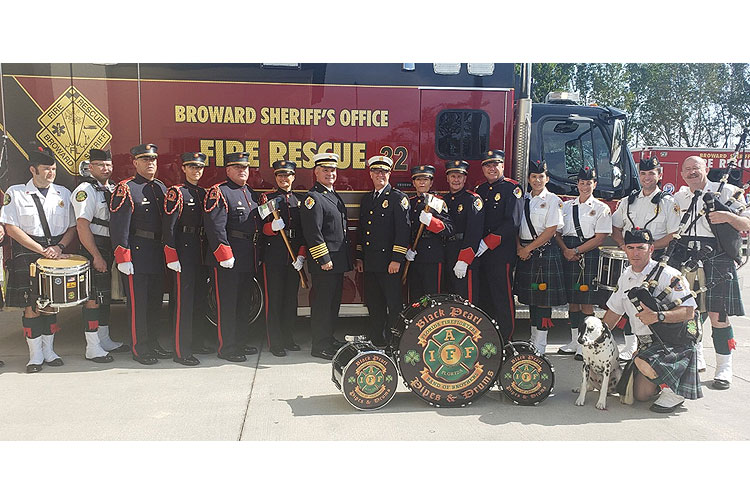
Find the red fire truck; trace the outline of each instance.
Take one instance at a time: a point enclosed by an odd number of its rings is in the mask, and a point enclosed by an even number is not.
[[[303,192],[313,185],[312,158],[316,152],[333,151],[342,158],[336,187],[349,207],[350,232],[356,229],[360,197],[372,187],[365,160],[372,155],[385,154],[395,161],[390,183],[401,190],[411,191],[410,166],[433,163],[440,170],[446,160],[465,159],[472,165],[467,185],[473,187],[483,182],[479,159],[488,148],[506,151],[506,174],[524,183],[528,160],[547,160],[551,175],[550,190],[563,195],[575,194],[576,174],[582,165],[596,167],[600,178],[597,197],[616,201],[638,185],[635,166],[626,145],[626,115],[611,107],[580,106],[563,95],[539,104],[530,104],[530,64],[522,65],[519,74],[513,64],[303,64],[2,64],[2,132],[7,139],[0,177],[0,187],[27,181],[26,147],[32,140],[51,147],[58,159],[58,182],[72,188],[77,184],[78,164],[86,159],[90,147],[112,149],[116,181],[135,174],[128,151],[135,144],[150,142],[159,145],[158,177],[168,185],[181,182],[179,155],[186,151],[203,151],[210,159],[201,184],[209,186],[224,179],[224,156],[231,152],[247,150],[255,167],[249,183],[260,191],[275,187],[271,164],[282,157],[300,165],[294,188]],[[347,277],[341,314],[362,314],[361,277],[352,272]],[[445,177],[436,175],[435,190],[447,190]],[[308,309],[305,290],[300,297],[303,315]]]

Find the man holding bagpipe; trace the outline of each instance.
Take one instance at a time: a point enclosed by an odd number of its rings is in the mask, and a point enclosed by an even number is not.
[[[679,244],[670,262],[673,266],[681,265],[691,260],[702,260],[707,290],[705,296],[706,310],[712,326],[712,334],[716,355],[716,371],[712,387],[718,389],[728,389],[732,379],[732,363],[731,350],[736,347],[729,316],[743,316],[744,312],[735,265],[740,263],[741,231],[750,230],[750,211],[741,200],[742,189],[726,184],[729,170],[720,183],[708,181],[708,168],[705,160],[697,156],[691,156],[684,161],[681,168],[681,174],[686,183],[675,195],[675,199],[688,223],[680,233]],[[702,350],[702,344],[698,344],[699,356]],[[698,279],[698,286],[704,285]],[[705,320],[703,313],[700,320]]]
[[[616,290],[607,301],[608,308],[603,321],[611,330],[625,314],[631,323],[634,334],[638,337],[639,347],[625,371],[618,387],[622,402],[630,402],[630,387],[632,382],[632,397],[639,401],[646,401],[661,389],[660,394],[649,410],[659,413],[669,413],[681,405],[685,399],[696,399],[702,397],[702,393],[697,368],[697,360],[695,344],[698,334],[698,327],[695,317],[696,303],[684,277],[675,269],[652,260],[654,238],[648,229],[635,228],[626,232],[624,238],[625,250],[630,264],[619,278]]]

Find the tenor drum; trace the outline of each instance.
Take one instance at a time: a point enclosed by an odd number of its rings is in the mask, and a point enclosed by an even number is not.
[[[554,384],[554,368],[544,355],[540,355],[531,343],[523,341],[516,341],[505,345],[505,360],[498,376],[498,384],[503,393],[516,403],[523,405],[535,405],[547,398],[552,391]]]
[[[617,282],[623,271],[628,264],[627,256],[625,252],[615,247],[600,247],[599,250],[600,251],[596,284],[598,288],[610,291],[615,291],[617,287]]]
[[[396,366],[392,359],[381,350],[377,349],[371,342],[355,337],[338,350],[332,361],[332,381],[343,394],[346,400],[354,407],[361,410],[377,409],[383,407],[392,399],[395,394],[398,382]]]
[[[494,321],[481,310],[457,295],[428,295],[401,311],[399,326],[394,329],[393,339],[397,366],[406,386],[419,397],[433,406],[457,407],[469,404],[480,397],[492,387],[503,360],[503,342]]]
[[[78,255],[70,255],[69,257],[56,260],[52,259],[40,258],[33,264],[31,275],[36,277],[39,297],[38,304],[42,307],[68,307],[78,305],[89,299],[90,291],[90,262],[85,258]]]

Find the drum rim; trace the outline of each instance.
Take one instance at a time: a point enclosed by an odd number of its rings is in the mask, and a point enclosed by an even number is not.
[[[624,258],[624,260],[627,260],[627,256],[626,252],[618,247],[612,246],[602,246],[598,247],[600,254],[600,258],[604,256],[604,255],[609,256],[619,256]],[[622,260],[621,258],[616,260]]]
[[[393,398],[397,392],[399,372],[398,367],[396,362],[382,350],[377,349],[369,340],[363,343],[369,343],[374,349],[367,351],[359,351],[342,369],[341,374],[340,391],[344,397],[345,400],[353,407],[359,410],[366,411],[379,409],[388,404]],[[375,406],[364,408],[357,406],[346,397],[346,393],[343,386],[344,380],[344,374],[353,362],[360,356],[373,352],[381,355],[392,363],[396,377],[396,381],[395,386],[390,395],[382,404]],[[346,347],[357,342],[349,342],[337,350],[337,355]],[[332,359],[332,369],[334,379],[336,373]],[[335,355],[333,359],[337,358]]]

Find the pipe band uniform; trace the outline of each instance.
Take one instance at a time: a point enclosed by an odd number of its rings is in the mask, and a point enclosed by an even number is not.
[[[54,352],[54,336],[59,330],[54,309],[40,303],[41,297],[30,270],[40,257],[50,261],[56,261],[62,257],[66,246],[71,244],[75,236],[75,214],[70,201],[71,193],[67,188],[54,184],[56,173],[56,158],[50,149],[32,143],[27,164],[32,177],[26,184],[11,185],[4,195],[0,223],[4,224],[7,234],[11,239],[12,259],[8,262],[7,305],[24,308],[22,322],[24,335],[29,349],[29,361],[26,369],[28,373],[42,371],[42,365],[59,366],[63,364],[62,358]]]
[[[128,319],[133,358],[140,363],[148,365],[155,364],[158,360],[172,358],[172,353],[160,345],[158,337],[163,293],[165,264],[162,243],[162,220],[166,189],[165,184],[156,178],[158,149],[154,143],[135,145],[130,151],[136,171],[136,176],[119,182],[110,200],[110,231],[115,260],[121,273],[128,304]]]

